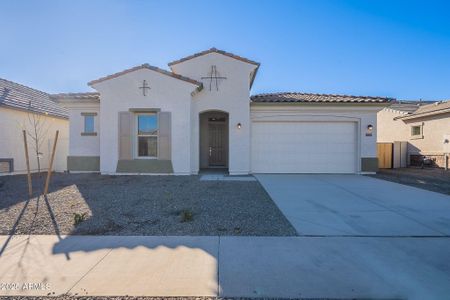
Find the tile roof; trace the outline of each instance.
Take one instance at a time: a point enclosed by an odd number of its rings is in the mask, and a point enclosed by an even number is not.
[[[91,100],[100,100],[100,93],[96,92],[85,92],[83,93],[65,93],[53,94],[49,96],[53,99],[61,100],[59,99],[72,99]]]
[[[134,71],[141,69],[147,69],[152,70],[171,77],[188,82],[192,84],[196,85],[201,89],[204,85],[200,82],[190,78],[176,74],[172,72],[158,68],[159,67],[152,66],[148,64],[141,64],[143,65],[138,66],[116,73],[97,79],[89,82],[88,85],[92,86],[91,85],[99,83],[110,79],[115,78]]]
[[[259,94],[251,96],[251,101],[255,103],[388,103],[394,100],[394,99],[386,97],[354,96],[347,95],[325,94],[303,93],[289,92],[285,92],[283,93],[275,93]]]
[[[68,113],[66,109],[60,106],[46,93],[20,84],[0,78],[0,106],[6,106],[12,108],[34,112],[49,115],[60,118],[68,118]]]
[[[431,104],[424,105],[420,106],[417,110],[410,114],[404,116],[398,117],[396,118],[401,119],[411,119],[426,116],[439,114],[444,113],[449,113],[450,111],[450,100],[446,100],[448,101],[442,101],[434,102]]]
[[[260,63],[251,60],[222,50],[220,50],[214,47],[207,50],[200,52],[194,54],[168,63],[169,66],[171,66],[191,59],[204,55],[211,53],[218,53],[241,61],[247,63],[255,65],[258,67],[260,66]]]

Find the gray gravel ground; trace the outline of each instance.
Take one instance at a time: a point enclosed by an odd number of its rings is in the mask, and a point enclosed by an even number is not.
[[[54,174],[47,200],[43,196],[36,197],[41,193],[45,176],[34,176],[34,197],[28,202],[26,176],[21,175],[0,177],[0,234],[64,234],[87,235],[241,235],[264,236],[291,236],[297,233],[258,182],[224,181],[200,181],[198,176],[110,176],[94,174]],[[74,227],[74,214],[85,215],[85,220]],[[183,212],[192,213],[192,220],[183,220]]]
[[[123,297],[82,297],[68,296],[46,297],[25,297],[15,296],[13,297],[0,297],[0,300],[75,300],[73,299],[82,300],[246,300],[267,299],[265,300],[274,299],[284,299],[282,298],[226,298],[204,297],[129,297],[131,296]],[[312,300],[327,300],[322,298],[320,299],[309,299]],[[300,298],[289,298],[292,299],[302,299]]]
[[[388,169],[381,169],[374,175],[366,175],[368,176],[398,183],[415,187],[440,193],[450,195],[450,171],[437,168],[425,168],[425,169],[410,167],[411,168]]]

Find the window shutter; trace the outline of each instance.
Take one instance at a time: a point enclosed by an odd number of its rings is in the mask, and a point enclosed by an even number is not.
[[[129,112],[119,112],[119,160],[128,160],[132,159],[132,138],[131,134],[132,126],[132,114]]]
[[[171,112],[160,112],[158,115],[159,124],[158,145],[158,159],[163,160],[171,160]]]

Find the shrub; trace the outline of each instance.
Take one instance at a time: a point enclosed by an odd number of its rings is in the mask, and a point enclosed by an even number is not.
[[[86,217],[86,213],[74,213],[74,226],[76,226],[83,222],[84,220],[85,222]]]
[[[191,211],[187,210],[184,210],[180,212],[181,222],[189,222],[193,220],[193,213]]]

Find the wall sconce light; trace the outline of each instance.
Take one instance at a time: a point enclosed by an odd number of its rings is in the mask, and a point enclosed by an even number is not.
[[[241,123],[238,123],[237,126],[238,129],[241,129],[242,126]]]
[[[373,129],[373,125],[369,124],[367,127],[366,136],[372,136]]]

